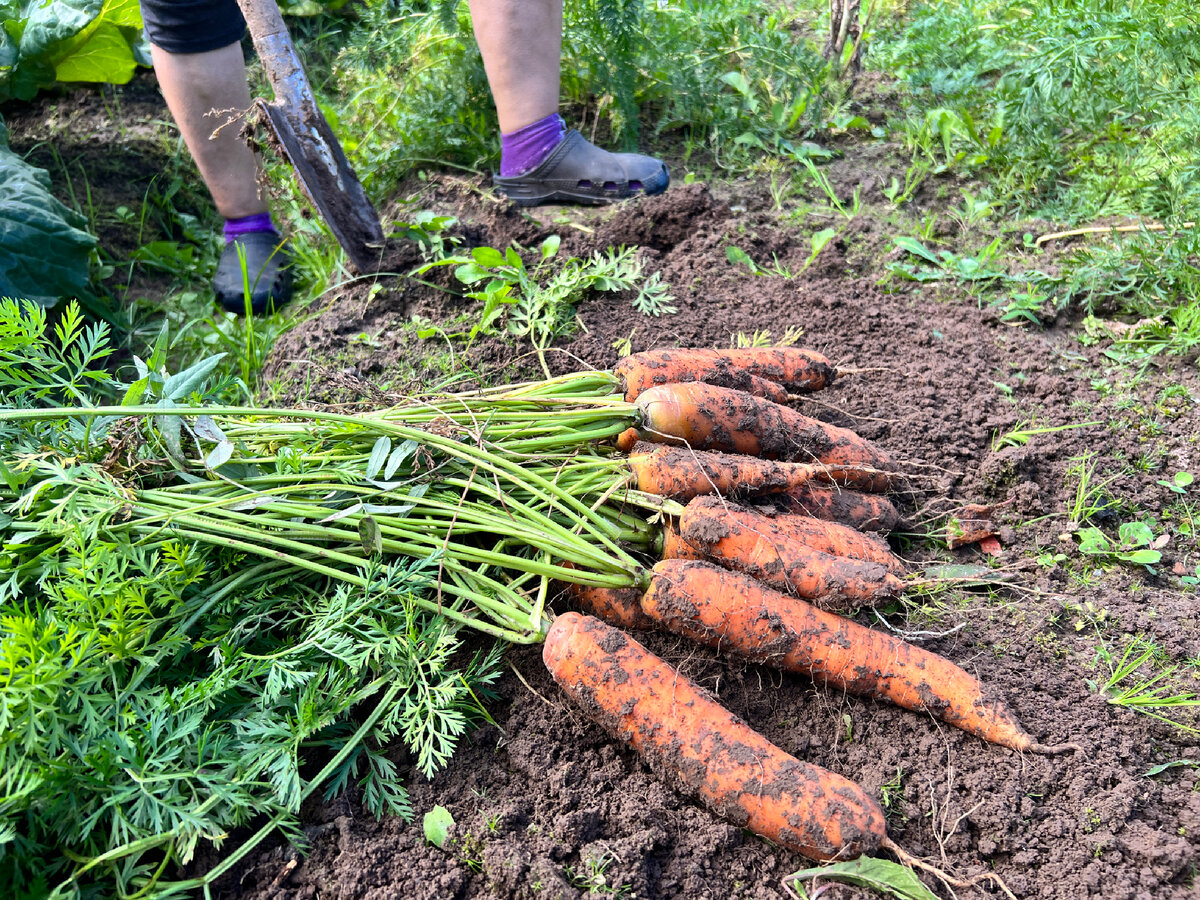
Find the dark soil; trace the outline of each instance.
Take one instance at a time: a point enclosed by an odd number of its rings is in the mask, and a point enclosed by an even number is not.
[[[560,232],[565,256],[622,244],[639,246],[676,295],[679,314],[651,320],[633,311],[625,297],[597,296],[579,306],[579,331],[548,357],[553,372],[614,365],[619,341],[637,350],[660,346],[727,346],[735,335],[803,329],[802,343],[860,371],[798,406],[801,410],[869,437],[906,467],[915,485],[896,546],[911,559],[980,563],[978,545],[938,554],[930,542],[967,503],[996,507],[987,520],[1003,542],[998,562],[1016,577],[1013,587],[993,593],[955,590],[912,599],[906,627],[928,632],[924,644],[973,672],[1008,702],[1037,741],[1080,743],[1083,752],[1050,758],[996,748],[927,717],[838,694],[661,635],[645,642],[785,750],[850,778],[887,804],[890,834],[903,847],[964,877],[994,871],[1022,898],[1179,898],[1195,896],[1200,800],[1194,769],[1180,766],[1147,778],[1154,764],[1197,757],[1196,740],[1177,728],[1103,702],[1092,685],[1108,676],[1096,647],[1122,648],[1135,633],[1151,639],[1176,663],[1200,657],[1196,593],[1174,577],[1195,565],[1195,540],[1179,532],[1181,509],[1159,480],[1196,467],[1198,382],[1192,370],[1121,371],[1070,333],[1008,327],[987,311],[880,286],[886,225],[866,217],[851,222],[807,270],[808,234],[780,225],[753,194],[720,197],[696,184],[612,211],[568,213],[589,232],[553,221],[563,210],[518,212],[481,194],[475,183],[444,180],[422,202],[459,216],[466,244],[535,246],[544,234]],[[258,853],[225,888],[223,896],[365,898],[783,897],[782,877],[806,862],[722,821],[660,783],[634,755],[581,715],[546,675],[536,649],[513,650],[492,725],[473,733],[449,768],[431,782],[411,776],[416,822],[376,821],[351,799],[309,809],[304,818],[313,846],[304,858],[283,845]],[[294,400],[348,401],[444,380],[453,371],[488,380],[537,376],[528,347],[481,339],[466,353],[461,342],[417,338],[411,320],[446,323],[470,309],[462,300],[411,280],[385,280],[379,288],[353,287],[278,344],[267,375]],[[1066,516],[1077,483],[1067,470],[1083,454],[1093,454],[1095,482],[1120,506],[1109,523],[1148,514],[1168,539],[1158,571],[1080,558]],[[419,816],[439,803],[456,819],[452,849],[441,851],[424,842]],[[796,277],[753,277],[725,257],[732,242],[766,265],[778,258]],[[1039,425],[1098,422],[1001,448],[992,441],[1033,419]],[[867,896],[845,886],[822,896]],[[394,261],[416,264],[414,249]]]

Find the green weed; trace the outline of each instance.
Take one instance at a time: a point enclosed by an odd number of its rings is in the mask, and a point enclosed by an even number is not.
[[[1107,679],[1096,687],[1110,704],[1124,707],[1170,724],[1188,733],[1197,733],[1198,728],[1180,721],[1179,715],[1189,709],[1200,705],[1200,701],[1193,692],[1179,691],[1172,683],[1171,678],[1178,670],[1178,666],[1167,664],[1161,650],[1144,637],[1136,637],[1129,641],[1118,658],[1104,644],[1097,648],[1097,659],[1109,672]]]
[[[1098,421],[1093,421],[1055,426],[1034,426],[1033,419],[1020,423],[1014,428],[1003,434],[999,434],[994,437],[991,446],[992,452],[1008,447],[1024,446],[1036,436],[1098,425],[1103,424]]]
[[[610,249],[586,259],[572,257],[553,265],[561,241],[553,235],[542,242],[535,266],[528,268],[517,246],[502,251],[489,247],[474,248],[469,255],[458,255],[419,266],[418,275],[436,266],[454,265],[457,280],[470,287],[477,287],[466,295],[481,302],[482,308],[470,330],[461,336],[472,342],[479,334],[505,333],[517,339],[527,339],[532,343],[549,378],[544,352],[555,339],[571,333],[575,327],[575,306],[589,291],[632,292],[632,305],[645,315],[656,316],[675,313],[668,287],[657,273],[645,277],[635,248]]]

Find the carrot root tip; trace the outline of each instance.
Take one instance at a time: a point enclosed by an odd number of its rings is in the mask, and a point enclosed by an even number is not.
[[[1070,752],[1083,752],[1083,747],[1076,743],[1066,743],[1054,745],[1049,745],[1038,743],[1033,743],[1027,749],[1032,752],[1048,756],[1061,755]]]

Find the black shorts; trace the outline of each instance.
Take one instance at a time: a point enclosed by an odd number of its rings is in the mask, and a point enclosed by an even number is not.
[[[139,0],[146,36],[152,44],[170,53],[201,53],[221,48],[240,41],[245,31],[245,24],[236,0]]]

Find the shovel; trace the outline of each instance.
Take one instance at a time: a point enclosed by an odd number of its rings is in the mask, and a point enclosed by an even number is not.
[[[276,141],[293,168],[303,191],[328,225],[341,246],[360,273],[377,272],[385,241],[379,217],[319,108],[275,0],[237,0],[275,96],[270,104],[259,98],[254,103],[262,112]]]

